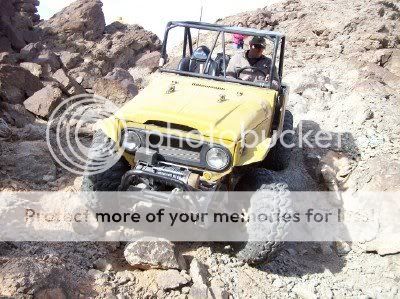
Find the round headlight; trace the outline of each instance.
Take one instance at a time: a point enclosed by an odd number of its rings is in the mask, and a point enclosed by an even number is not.
[[[225,168],[228,165],[229,161],[229,156],[223,149],[215,147],[209,150],[206,155],[206,161],[209,167],[216,170],[221,170]]]
[[[141,145],[141,141],[140,137],[136,132],[130,131],[125,131],[124,136],[123,134],[122,146],[127,152],[132,153],[136,152],[136,151]]]

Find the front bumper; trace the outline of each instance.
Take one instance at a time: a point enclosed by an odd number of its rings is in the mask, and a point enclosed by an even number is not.
[[[134,169],[130,170],[123,176],[119,189],[121,191],[127,190],[131,187],[142,183],[151,189],[158,185],[162,185],[181,189],[183,191],[194,191],[199,190],[199,175],[191,172],[187,169],[163,163],[159,163],[158,165],[154,166],[138,163]]]

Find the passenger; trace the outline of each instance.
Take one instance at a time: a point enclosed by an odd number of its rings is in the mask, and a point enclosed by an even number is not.
[[[238,50],[243,49],[244,45],[244,40],[246,36],[238,33],[234,33],[236,34],[233,34],[233,46],[235,50]],[[243,27],[243,23],[239,22],[237,25],[237,27]]]
[[[236,78],[247,81],[269,81],[270,72],[272,64],[271,59],[267,57],[263,54],[266,47],[266,43],[265,38],[256,36],[251,39],[249,43],[250,47],[250,50],[244,51],[238,51],[231,59],[227,68],[227,76]],[[277,89],[279,85],[278,80],[278,76],[275,68],[273,82],[273,88]],[[238,78],[238,70],[239,70],[245,67],[253,67],[257,69],[251,69],[249,68],[242,71]],[[262,73],[263,71],[265,75]]]

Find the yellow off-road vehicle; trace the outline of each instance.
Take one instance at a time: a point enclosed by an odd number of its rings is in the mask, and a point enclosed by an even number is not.
[[[89,164],[96,160],[101,149],[111,142],[123,150],[123,156],[104,172],[94,174],[88,173],[84,178],[83,191],[149,190],[158,191],[182,190],[187,191],[253,191],[263,189],[275,183],[273,173],[287,168],[290,157],[290,148],[284,146],[285,141],[289,145],[292,135],[281,136],[282,131],[292,129],[292,115],[285,109],[289,90],[282,82],[285,38],[281,33],[238,27],[233,27],[197,22],[171,22],[167,25],[162,49],[159,70],[153,75],[147,87],[120,109],[116,115],[103,121],[100,129],[94,136]],[[269,42],[270,73],[266,75],[265,70],[249,67],[236,69],[236,76],[228,76],[226,71],[231,57],[238,51],[229,45],[233,34],[240,34],[246,37],[258,36]],[[276,255],[278,243],[272,242],[250,242],[239,251],[239,256],[247,262],[257,262]],[[182,52],[178,55],[169,54],[167,44],[171,29],[179,29],[183,34]],[[245,81],[240,79],[242,71],[254,71],[264,75],[264,79],[259,81]],[[211,46],[202,44],[201,39],[205,43],[211,39]],[[197,35],[197,41],[193,42],[192,35]],[[204,37],[199,39],[199,30]]]

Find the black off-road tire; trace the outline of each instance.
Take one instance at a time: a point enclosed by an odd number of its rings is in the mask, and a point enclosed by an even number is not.
[[[262,165],[264,168],[276,171],[280,171],[285,169],[289,166],[291,154],[292,149],[284,146],[282,142],[281,138],[279,138],[276,143],[274,147],[272,147],[266,157],[262,163]],[[286,110],[284,118],[283,128],[282,133],[289,130],[293,130],[293,116],[290,111]],[[293,134],[288,134],[288,133],[283,136],[283,140],[284,144],[292,144],[294,138]]]
[[[236,256],[241,260],[249,264],[257,264],[265,261],[268,262],[274,259],[281,251],[284,246],[285,242],[278,240],[283,240],[289,229],[289,223],[282,222],[278,222],[262,224],[249,222],[246,226],[249,241],[240,243]],[[274,213],[281,213],[290,212],[291,202],[288,195],[289,191],[287,185],[282,183],[276,182],[275,176],[273,172],[265,169],[254,169],[245,174],[238,183],[235,189],[238,191],[249,191],[264,192],[265,196],[262,203],[254,199],[254,195],[249,203],[248,214],[272,209]],[[267,239],[267,241],[258,241]],[[271,194],[275,194],[273,197]]]
[[[83,178],[81,190],[86,192],[91,191],[117,191],[121,181],[122,176],[130,169],[129,164],[123,156],[118,160],[116,160],[115,164],[108,169],[101,173],[92,174],[88,173]],[[94,134],[90,150],[88,154],[89,158],[87,162],[87,166],[89,166],[96,161],[96,158],[99,154],[99,150],[102,146],[106,147],[109,146],[110,140],[100,129]]]

